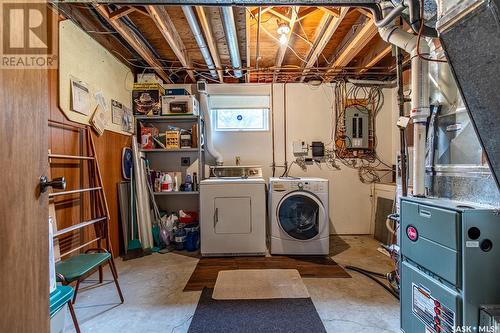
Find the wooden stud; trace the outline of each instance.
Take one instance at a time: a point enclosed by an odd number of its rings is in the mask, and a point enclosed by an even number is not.
[[[163,65],[159,62],[148,47],[139,37],[134,31],[127,26],[120,20],[113,20],[110,18],[110,14],[107,8],[103,5],[93,4],[94,8],[135,50],[154,70],[162,79],[169,83],[173,83],[167,74],[163,69]]]
[[[287,36],[287,42],[283,45],[280,46],[277,53],[275,64],[276,67],[279,68],[281,67],[288,45],[290,41],[290,37],[293,31],[294,27],[295,24],[298,17],[298,12],[300,8],[299,6],[293,6],[295,7],[291,7],[291,16],[289,20],[289,23],[290,31]],[[275,72],[279,72],[279,69],[278,71]]]
[[[209,51],[217,69],[219,80],[222,84],[224,82],[222,66],[216,42],[213,36],[211,25],[209,22],[204,9],[202,6],[196,6],[196,10],[200,23],[202,29],[204,33]]]
[[[171,19],[164,6],[156,5],[149,5],[146,7],[149,12],[151,17],[158,28],[174,53],[178,59],[181,63],[183,67],[188,68],[192,68],[192,64],[188,54],[184,45]],[[192,80],[195,81],[194,73],[192,69],[187,69],[187,73]]]
[[[352,33],[348,35],[344,39],[339,45],[344,45],[341,49],[336,50],[334,54],[335,58],[328,72],[332,72],[332,69],[339,68],[347,66],[350,62],[367,44],[378,32],[378,30],[374,23],[374,19],[369,19],[365,21],[363,26],[358,28]]]
[[[337,17],[333,17],[330,13],[325,13],[320,24],[317,29],[315,33],[315,37],[313,45],[310,50],[306,58],[307,62],[305,66],[304,65],[303,75],[305,75],[318,59],[326,46],[332,37],[344,18],[347,14],[349,8],[343,7]],[[302,83],[306,77],[302,76],[301,81]]]

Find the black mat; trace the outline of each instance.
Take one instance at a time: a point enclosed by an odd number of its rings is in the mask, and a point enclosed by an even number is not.
[[[322,333],[326,331],[320,318],[310,298],[267,299],[265,300],[216,300],[212,299],[212,295],[213,289],[204,288],[202,293],[190,326],[188,332],[191,333],[249,332],[254,333],[260,332],[315,333]]]

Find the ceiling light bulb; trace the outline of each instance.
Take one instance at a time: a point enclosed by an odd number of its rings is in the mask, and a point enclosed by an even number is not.
[[[281,45],[285,45],[287,43],[288,39],[286,35],[285,34],[281,34],[279,38],[279,41]]]

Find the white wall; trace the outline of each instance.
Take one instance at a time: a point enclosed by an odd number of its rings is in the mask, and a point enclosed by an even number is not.
[[[287,154],[288,164],[295,159],[292,153],[292,144],[293,140],[322,141],[326,144],[331,142],[331,132],[335,116],[332,111],[333,93],[330,85],[315,87],[306,84],[286,83],[286,103],[284,99],[285,84],[252,84],[233,84],[209,85],[209,94],[223,94],[256,95],[268,94],[272,96],[272,108],[270,117],[274,116],[275,160],[277,165],[283,165],[285,159],[284,150],[284,113],[286,104]],[[330,179],[330,233],[345,234],[370,234],[371,203],[371,185],[361,183],[358,176],[358,171],[343,166],[341,171],[330,170],[323,164],[321,169],[315,165],[309,166],[305,173],[295,164],[290,172],[290,176],[317,177]],[[214,132],[214,144],[223,156],[226,165],[235,165],[235,156],[241,156],[241,165],[262,165],[265,178],[272,176],[272,132]],[[393,111],[398,112],[392,89],[384,89],[384,105],[377,118],[376,128],[377,138],[377,153],[384,162],[392,165],[398,142],[392,132],[397,131],[394,125],[397,117],[393,117]],[[276,168],[276,176],[283,174],[283,168]]]

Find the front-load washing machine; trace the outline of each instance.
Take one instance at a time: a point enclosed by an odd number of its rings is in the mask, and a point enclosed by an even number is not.
[[[327,179],[315,178],[270,178],[269,193],[269,220],[270,250],[271,254],[304,255],[327,255],[329,251],[329,188]]]

